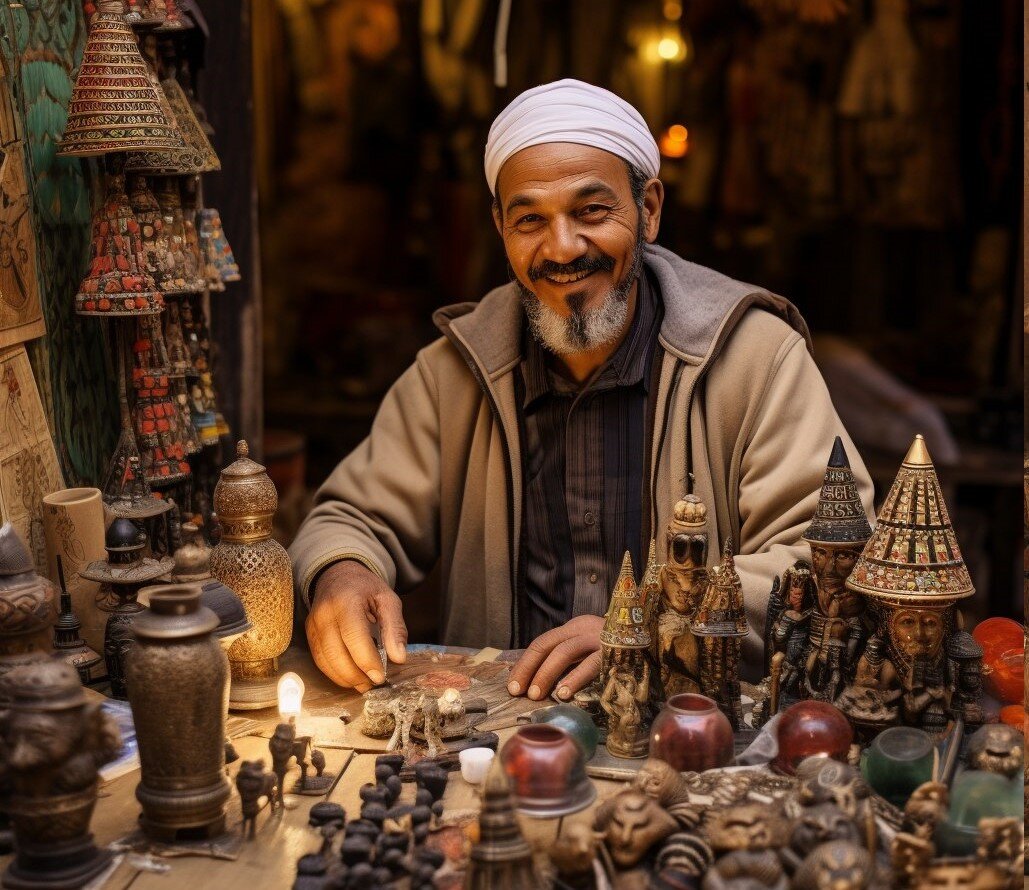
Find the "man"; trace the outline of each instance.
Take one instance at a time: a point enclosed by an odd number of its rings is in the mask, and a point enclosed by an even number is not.
[[[655,245],[664,197],[657,146],[639,112],[612,93],[577,81],[566,80],[528,90],[495,119],[486,145],[485,170],[494,198],[493,219],[506,251],[513,280],[476,303],[451,306],[434,315],[443,337],[424,349],[385,397],[370,435],[328,478],[290,551],[315,662],[334,681],[363,691],[384,678],[369,626],[377,622],[389,660],[403,662],[407,634],[397,593],[419,583],[438,561],[442,592],[441,635],[445,644],[529,648],[511,672],[511,694],[568,699],[597,675],[603,612],[626,549],[639,570],[650,538],[662,536],[674,505],[688,490],[706,502],[715,556],[731,536],[752,627],[745,662],[760,671],[761,627],[772,578],[805,554],[800,535],[812,517],[834,436],[845,434],[809,352],[807,328],[794,307],[780,297],[696,266]],[[855,471],[870,502],[871,484],[860,464]]]

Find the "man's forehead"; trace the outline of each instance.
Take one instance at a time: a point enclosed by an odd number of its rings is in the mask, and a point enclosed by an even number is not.
[[[626,162],[622,158],[598,148],[570,143],[548,143],[522,149],[511,156],[502,166],[498,179],[498,192],[509,196],[515,189],[520,192],[577,189],[590,182],[614,188],[624,187],[628,183]]]

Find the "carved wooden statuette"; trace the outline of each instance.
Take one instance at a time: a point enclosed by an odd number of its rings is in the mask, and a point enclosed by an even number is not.
[[[7,522],[0,526],[0,678],[16,667],[48,659],[51,653],[50,629],[57,616],[57,594],[55,586],[47,579],[36,574],[30,553],[11,523]],[[0,687],[0,705],[5,697]]]
[[[709,538],[705,504],[696,495],[688,495],[676,504],[666,534],[667,560],[661,572],[662,598],[657,621],[657,650],[663,688],[667,698],[681,692],[700,692],[700,646],[690,627],[707,586],[707,565]]]
[[[791,704],[803,698],[803,683],[807,657],[811,619],[817,600],[817,589],[810,563],[800,559],[780,576],[775,577],[769,599],[766,621],[765,638],[766,669],[773,684],[770,693],[769,715],[776,713],[782,708],[782,703]]]
[[[251,839],[255,838],[257,816],[264,805],[274,806],[276,783],[276,778],[273,774],[265,772],[263,759],[256,761],[243,761],[237,774],[235,784],[240,797],[243,817],[243,833],[245,838]],[[266,798],[265,804],[261,804],[261,797]]]
[[[608,719],[607,750],[616,756],[632,758],[645,756],[649,743],[649,728],[652,716],[650,685],[652,681],[650,652],[653,641],[651,626],[652,611],[642,599],[634,579],[631,557],[626,551],[621,570],[615,585],[601,634],[602,654],[602,668],[597,687],[601,689],[600,703]]]
[[[917,435],[881,508],[876,528],[846,584],[850,590],[865,597],[872,604],[876,621],[875,635],[858,664],[854,680],[836,702],[855,725],[869,733],[894,723],[915,726],[937,735],[942,733],[951,717],[976,717],[974,694],[981,656],[975,650],[978,644],[961,637],[956,602],[975,593],[956,540],[932,461],[922,437]]]
[[[701,691],[716,702],[723,713],[727,716],[734,731],[741,729],[743,724],[739,671],[742,653],[742,640],[749,633],[742,595],[742,584],[734,564],[731,538],[724,545],[721,564],[712,568],[704,596],[694,618],[692,631],[701,641]]]
[[[76,670],[62,660],[54,659],[16,667],[3,679],[11,700],[0,726],[0,772],[9,778],[10,788],[4,806],[13,823],[17,855],[2,877],[4,887],[21,888],[79,887],[107,868],[112,853],[95,847],[88,827],[97,796],[98,768],[114,759],[122,745],[115,722],[101,711],[100,703],[87,702]]]

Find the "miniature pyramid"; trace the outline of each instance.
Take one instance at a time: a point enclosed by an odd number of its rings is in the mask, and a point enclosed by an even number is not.
[[[479,819],[479,841],[471,848],[465,886],[471,890],[498,890],[502,888],[528,888],[543,885],[535,871],[531,849],[521,832],[516,815],[508,777],[498,756],[493,761],[487,774],[483,788],[482,806]]]
[[[707,588],[691,629],[694,634],[702,636],[737,637],[745,636],[749,633],[742,593],[742,582],[735,567],[731,538],[726,540],[720,565],[712,567]]]
[[[867,542],[872,532],[859,496],[855,479],[841,438],[836,436],[813,519],[802,538],[811,543],[837,545],[853,545]]]
[[[126,20],[124,0],[101,0],[97,13],[92,18],[81,64],[74,85],[65,129],[57,154],[67,156],[85,156],[125,151],[181,148],[183,144],[174,124],[162,106],[162,98],[148,76],[147,67],[140,53],[135,35]]]
[[[876,527],[847,581],[848,588],[878,599],[896,604],[912,603],[947,605],[973,594],[974,589],[957,542],[934,467],[923,437],[917,434],[879,513]]]
[[[600,639],[604,646],[616,648],[649,648],[652,643],[652,636],[647,620],[647,613],[640,591],[635,582],[631,556],[626,550],[618,578],[615,583]]]

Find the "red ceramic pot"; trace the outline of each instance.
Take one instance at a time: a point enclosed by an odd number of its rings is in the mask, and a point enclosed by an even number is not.
[[[734,737],[730,722],[711,698],[696,693],[683,693],[671,696],[652,725],[649,754],[665,762],[677,770],[698,772],[728,765],[734,756]]]
[[[511,782],[517,808],[527,815],[543,818],[563,816],[584,809],[596,798],[596,789],[586,774],[582,748],[568,732],[552,724],[533,724],[520,727],[501,749],[500,761]]]
[[[807,757],[819,755],[826,756],[842,762],[847,762],[847,756],[854,738],[852,726],[842,712],[832,705],[825,702],[811,700],[798,702],[785,710],[780,716],[777,729],[778,753],[772,763],[773,768],[788,775],[794,775],[798,764]]]

